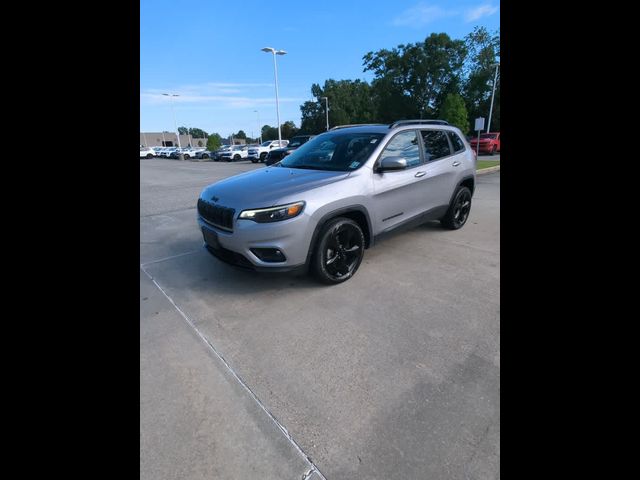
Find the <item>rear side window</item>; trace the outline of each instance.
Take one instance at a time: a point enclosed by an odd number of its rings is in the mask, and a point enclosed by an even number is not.
[[[426,161],[432,161],[452,154],[451,153],[449,144],[446,133],[440,130],[422,130],[422,134],[425,152],[425,157]]]
[[[454,152],[457,153],[463,151],[465,148],[463,141],[460,138],[457,133],[451,131],[447,131],[448,134],[452,144]]]

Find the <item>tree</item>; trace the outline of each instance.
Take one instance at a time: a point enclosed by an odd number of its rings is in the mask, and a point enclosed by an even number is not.
[[[422,42],[398,46],[391,50],[383,49],[376,52],[369,52],[363,58],[364,71],[372,71],[376,76],[372,84],[378,109],[380,120],[387,122],[403,118],[432,118],[448,93],[456,93],[462,81],[462,68],[467,52],[465,41],[452,39],[445,33],[433,33]]]
[[[245,139],[247,138],[246,133],[242,130],[241,129],[238,133],[233,135],[235,139],[236,138]]]
[[[207,148],[209,151],[213,151],[219,148],[222,144],[222,140],[221,136],[217,133],[213,133],[208,137],[207,142]]]
[[[469,122],[466,108],[464,100],[460,94],[447,94],[440,108],[438,116],[440,118],[459,128],[465,135],[469,130]]]
[[[500,35],[499,30],[491,34],[483,27],[476,27],[472,33],[468,34],[465,38],[466,47],[469,53],[465,66],[466,79],[462,91],[470,118],[469,130],[473,129],[472,121],[479,116],[486,118],[488,122],[495,70],[495,66],[500,55]],[[500,122],[500,110],[499,106],[500,90],[500,75],[498,71],[491,126],[493,130],[499,130]]]
[[[311,88],[312,95],[317,98],[316,102],[308,101],[301,106],[302,120],[300,132],[311,134],[321,133],[326,130],[326,101],[321,97],[329,97],[329,122],[330,126],[358,123],[368,123],[375,121],[376,117],[371,88],[367,82],[359,80],[337,80],[330,79],[325,81],[324,86],[313,84]]]
[[[180,135],[188,135],[188,131],[187,127],[181,126],[182,127],[178,127],[178,131]]]
[[[189,134],[194,138],[205,138],[207,133],[203,130],[199,128],[189,128],[188,133]]]
[[[293,121],[287,121],[281,125],[281,135],[282,139],[289,139],[296,135],[296,134],[299,130],[295,125]]]

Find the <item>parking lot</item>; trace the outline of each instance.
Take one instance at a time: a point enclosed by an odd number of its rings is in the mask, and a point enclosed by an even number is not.
[[[206,252],[196,220],[196,201],[203,186],[237,173],[266,167],[246,161],[226,163],[153,159],[140,161],[140,313],[141,479],[259,478],[264,479],[386,479],[499,479],[500,389],[500,172],[479,176],[469,220],[461,230],[447,231],[434,222],[386,237],[366,252],[358,273],[343,285],[325,286],[306,276],[250,273],[225,265]]]

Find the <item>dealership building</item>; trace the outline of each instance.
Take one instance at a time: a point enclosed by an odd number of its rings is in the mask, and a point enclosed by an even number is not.
[[[140,132],[140,144],[147,147],[164,146],[170,147],[171,146],[178,146],[178,140],[175,132],[168,132]],[[206,140],[202,138],[194,138],[190,135],[180,135],[179,143],[182,147],[186,147],[190,145],[193,147],[206,146]]]

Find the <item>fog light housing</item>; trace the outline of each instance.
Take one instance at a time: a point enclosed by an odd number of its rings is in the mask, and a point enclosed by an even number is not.
[[[286,257],[284,255],[279,249],[275,248],[250,248],[251,252],[258,258],[262,261],[272,263],[278,262],[282,262],[286,261]]]

